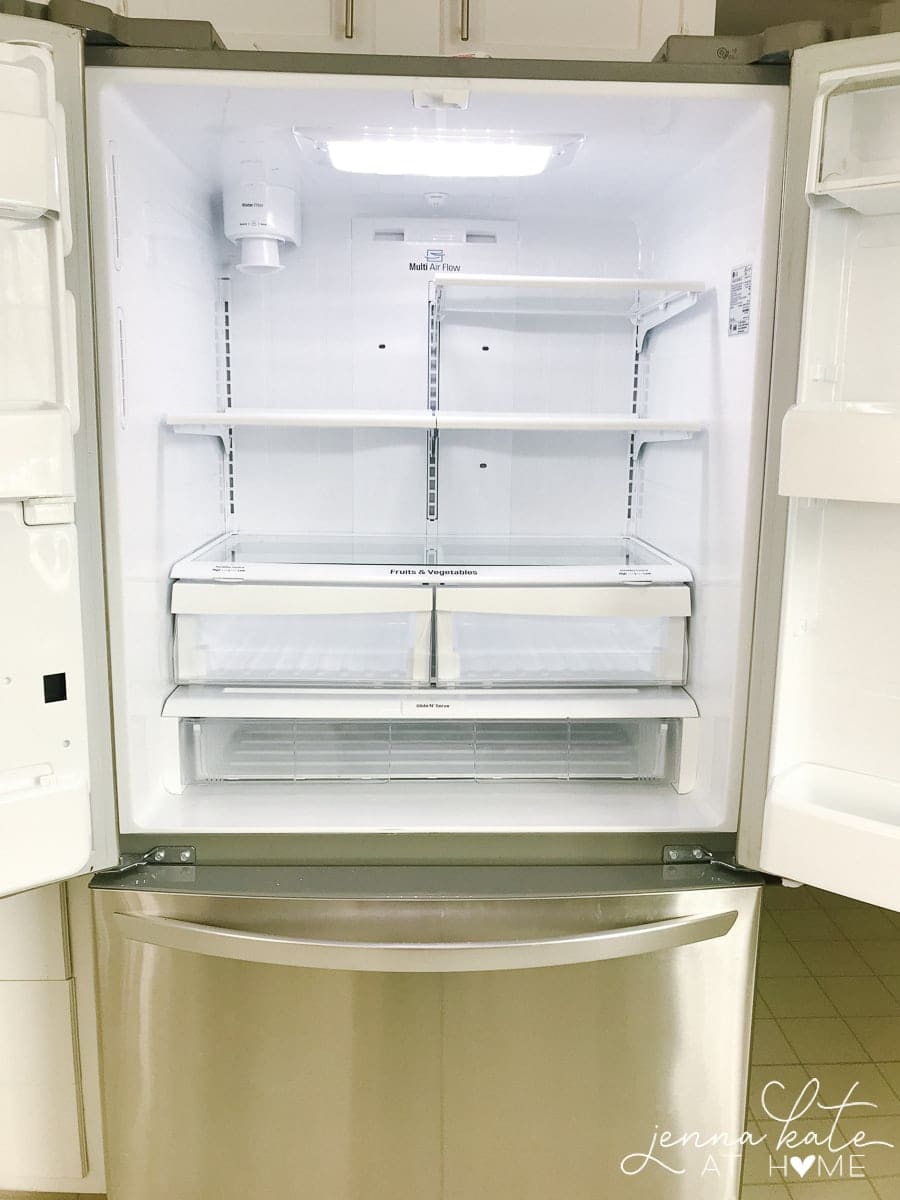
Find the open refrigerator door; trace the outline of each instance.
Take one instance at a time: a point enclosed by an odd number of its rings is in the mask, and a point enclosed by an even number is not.
[[[900,632],[896,609],[900,572],[900,359],[895,348],[898,308],[895,283],[900,249],[900,38],[886,35],[798,51],[793,63],[791,123],[780,301],[785,311],[803,298],[799,355],[777,351],[773,395],[789,404],[780,427],[780,456],[771,455],[770,505],[775,492],[789,498],[777,664],[765,660],[775,615],[772,580],[778,580],[777,544],[763,558],[755,653],[757,694],[774,681],[774,710],[758,697],[751,723],[739,856],[748,865],[875,904],[900,910],[897,866],[900,856]],[[771,742],[766,781],[760,775],[770,721]],[[800,252],[808,212],[805,284]],[[762,810],[751,803],[765,786]]]
[[[78,359],[92,365],[90,309],[78,315],[71,285],[76,274],[88,281],[81,294],[90,298],[85,212],[79,212],[75,240],[70,195],[84,197],[81,38],[75,32],[44,22],[0,17],[0,362],[0,543],[4,563],[0,610],[3,631],[0,669],[0,896],[66,879],[116,861],[116,843],[111,784],[92,791],[88,735],[96,717],[109,725],[104,696],[106,675],[94,417],[78,399],[85,377]],[[86,679],[86,653],[97,666],[98,685]],[[92,446],[76,465],[76,439],[81,425],[82,444]],[[87,563],[93,566],[86,589],[78,580]],[[81,551],[78,536],[91,521]],[[76,492],[80,519],[76,533]]]

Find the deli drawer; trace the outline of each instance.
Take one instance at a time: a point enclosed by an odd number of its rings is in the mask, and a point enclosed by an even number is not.
[[[429,682],[432,635],[432,591],[424,587],[340,587],[177,582],[172,587],[172,610],[175,616],[175,676],[180,683],[280,685],[296,684],[405,685]]]
[[[436,599],[436,659],[438,683],[453,685],[570,685],[601,686],[679,684],[685,681],[687,619],[690,614],[690,589],[686,586],[618,586],[548,587],[438,588]]]

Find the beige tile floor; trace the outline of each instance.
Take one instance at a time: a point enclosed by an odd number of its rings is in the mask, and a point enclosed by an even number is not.
[[[751,1066],[747,1127],[773,1144],[781,1128],[761,1108],[761,1088],[772,1079],[784,1084],[784,1095],[793,1100],[811,1077],[819,1079],[822,1104],[839,1104],[856,1081],[859,1085],[854,1096],[878,1106],[844,1113],[836,1128],[846,1141],[861,1129],[867,1139],[893,1142],[897,1148],[861,1147],[860,1178],[846,1178],[848,1159],[844,1156],[845,1178],[826,1178],[816,1163],[802,1181],[789,1164],[787,1176],[770,1172],[769,1146],[746,1154],[742,1200],[900,1200],[900,915],[813,889],[768,888],[764,896]],[[817,1118],[800,1121],[797,1130],[826,1136],[833,1120],[820,1111]],[[825,1151],[823,1157],[835,1171],[835,1156]],[[786,1158],[784,1148],[773,1156],[780,1166]],[[799,1148],[799,1158],[805,1159],[812,1147]]]
[[[773,1144],[780,1130],[761,1108],[761,1089],[770,1079],[779,1081],[793,1100],[811,1077],[819,1079],[823,1104],[838,1104],[857,1081],[857,1096],[877,1106],[839,1122],[838,1129],[847,1140],[862,1127],[867,1139],[893,1142],[898,1149],[867,1148],[861,1164],[863,1178],[799,1179],[770,1175],[768,1147],[746,1154],[741,1200],[900,1200],[900,915],[812,889],[766,888],[764,898],[751,1063],[748,1128]],[[797,1130],[826,1136],[832,1121],[825,1115],[798,1123]],[[42,1193],[39,1200],[79,1200],[76,1196]],[[24,1200],[25,1194],[0,1192],[0,1200]],[[774,1155],[782,1163],[784,1151]],[[106,1200],[84,1196],[80,1200]]]

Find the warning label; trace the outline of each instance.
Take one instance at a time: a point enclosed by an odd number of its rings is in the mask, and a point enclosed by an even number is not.
[[[731,270],[728,336],[742,335],[749,332],[750,326],[751,297],[752,291],[752,264],[747,264],[735,268]]]

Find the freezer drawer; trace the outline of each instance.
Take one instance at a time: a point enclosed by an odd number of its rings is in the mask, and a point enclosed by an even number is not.
[[[439,589],[436,596],[437,682],[464,685],[647,685],[683,683],[685,678],[686,621],[690,613],[690,589],[686,586],[633,586],[603,587],[467,588]]]
[[[666,881],[662,868],[436,868],[418,868],[160,869],[94,893],[98,923],[110,1200],[156,1200],[177,1177],[180,1200],[242,1200],[251,1195],[307,1196],[346,1200],[497,1200],[501,1197],[596,1199],[599,1194],[647,1200],[736,1200],[739,1164],[731,1149],[718,1157],[719,1173],[704,1169],[710,1150],[673,1152],[677,1175],[652,1166],[626,1177],[619,1164],[648,1149],[654,1127],[737,1135],[743,1124],[753,954],[759,887],[725,885],[703,868],[682,870],[683,890]],[[125,982],[143,1003],[122,1004]],[[230,887],[245,894],[196,894]],[[192,894],[163,894],[182,885]]]
[[[428,682],[430,671],[432,612],[430,588],[317,587],[313,586],[176,582],[172,591],[172,610],[175,615],[175,676],[181,683],[246,684],[323,684],[356,686],[368,684],[404,685]]]

